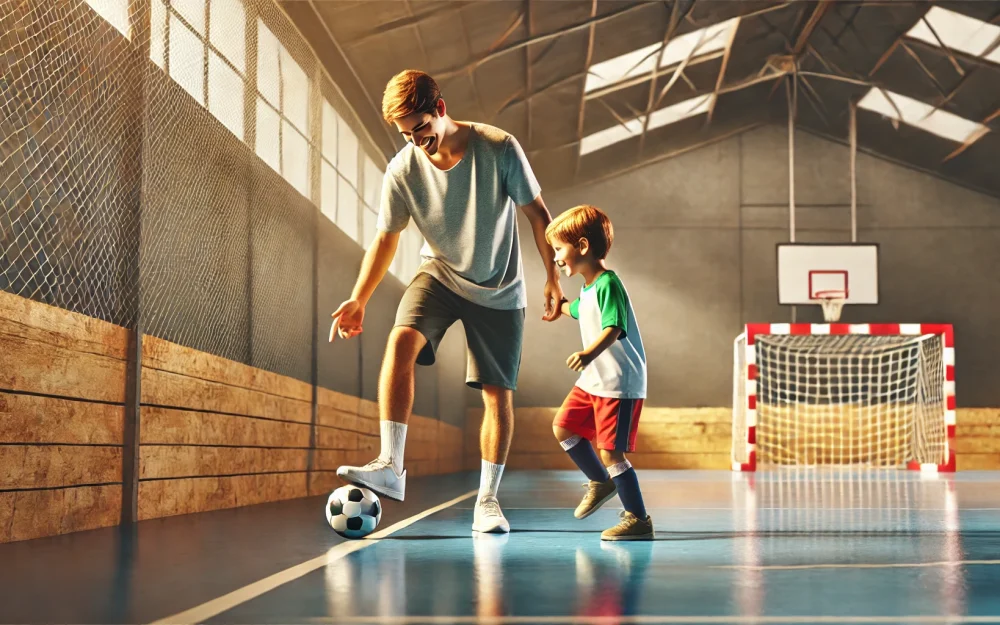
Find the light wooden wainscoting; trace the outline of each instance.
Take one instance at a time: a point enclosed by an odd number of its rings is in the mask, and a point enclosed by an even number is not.
[[[318,387],[314,422],[312,385],[148,336],[143,336],[138,507],[140,520],[321,494],[341,484],[334,473],[340,464],[366,463],[379,453],[378,412],[375,403]],[[0,543],[115,525],[121,523],[126,371],[128,332],[122,327],[0,291]],[[460,471],[463,438],[459,427],[414,414],[408,431],[407,468],[410,476]]]
[[[730,469],[731,423],[731,408],[662,408],[648,407],[643,409],[636,441],[636,452],[629,454],[630,461],[639,469]],[[560,448],[552,433],[551,424],[559,408],[549,407],[516,408],[513,443],[506,467],[513,470],[576,469],[575,465]],[[957,412],[956,447],[958,470],[1000,470],[1000,408],[960,408]],[[479,408],[467,410],[465,450],[465,466],[467,470],[479,469],[478,433],[483,411]]]
[[[341,484],[335,472],[341,464],[363,464],[377,457],[380,448],[377,404],[323,388],[317,388],[315,425],[312,416],[312,385],[147,336],[143,341],[142,415],[140,455],[139,518],[146,519],[322,494]],[[446,463],[447,454],[460,459],[460,429],[425,416],[413,415],[407,435],[407,469],[411,477],[458,470],[457,462]]]
[[[16,541],[112,525],[120,522],[125,374],[127,334],[124,328],[0,291],[0,542]]]

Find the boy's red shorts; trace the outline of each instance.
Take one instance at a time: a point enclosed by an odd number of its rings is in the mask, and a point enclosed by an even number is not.
[[[553,423],[591,441],[595,441],[598,448],[609,451],[634,452],[637,428],[643,403],[643,399],[624,399],[600,397],[590,394],[575,385],[564,401]]]

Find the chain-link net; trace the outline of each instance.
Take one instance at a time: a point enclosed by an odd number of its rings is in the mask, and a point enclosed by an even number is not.
[[[135,284],[138,255],[138,217],[142,172],[140,167],[142,116],[140,107],[142,63],[130,43],[88,6],[74,2],[18,2],[0,1],[0,289],[125,326],[133,326],[138,313]]]
[[[344,237],[329,238],[329,228],[316,228],[319,219],[329,219],[360,243],[377,200],[382,170],[367,152],[363,128],[293,24],[273,0],[68,0],[48,3],[0,0],[0,289],[130,327],[181,344],[308,381],[313,376],[312,348],[316,323],[316,249],[337,246],[345,259],[360,255],[358,249],[343,250]]]

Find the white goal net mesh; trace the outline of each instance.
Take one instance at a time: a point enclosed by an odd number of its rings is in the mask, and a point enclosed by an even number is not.
[[[818,466],[829,465],[852,465],[876,467],[904,466],[907,462],[944,463],[947,455],[945,413],[943,346],[941,336],[931,334],[919,336],[825,335],[757,335],[754,340],[756,355],[756,460],[758,465]],[[743,463],[750,461],[747,446],[748,412],[746,346],[744,335],[735,342],[733,461]]]

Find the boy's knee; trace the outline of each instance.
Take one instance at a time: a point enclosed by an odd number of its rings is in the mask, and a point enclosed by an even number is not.
[[[575,434],[559,425],[554,421],[552,425],[552,430],[554,435],[557,440],[561,442],[570,438]]]
[[[606,467],[609,466],[620,463],[625,461],[625,456],[624,452],[613,450],[600,449],[600,456]]]

